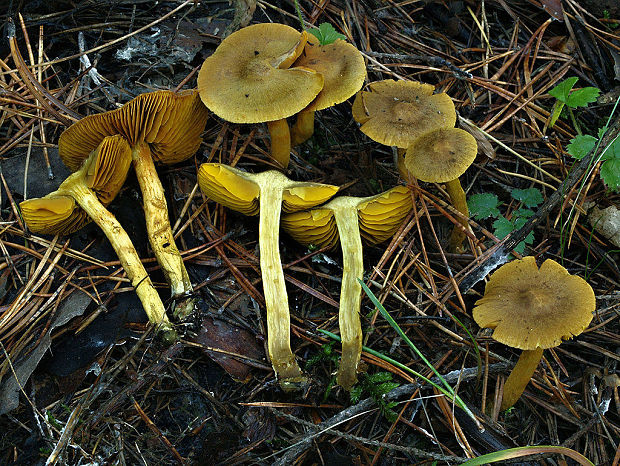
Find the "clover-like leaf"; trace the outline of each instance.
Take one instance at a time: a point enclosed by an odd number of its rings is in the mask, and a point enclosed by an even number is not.
[[[310,29],[309,32],[315,36],[319,41],[321,45],[326,45],[330,44],[334,42],[338,39],[346,40],[346,36],[337,32],[333,26],[329,23],[323,23],[316,29]]]
[[[543,198],[542,194],[539,189],[535,188],[530,188],[526,189],[512,189],[511,196],[515,199],[522,202],[526,207],[531,208],[535,207],[539,205],[543,202]]]

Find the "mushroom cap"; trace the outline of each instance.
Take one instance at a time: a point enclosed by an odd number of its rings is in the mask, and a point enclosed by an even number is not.
[[[477,153],[477,144],[475,138],[469,133],[459,128],[442,128],[427,133],[412,141],[406,152],[404,162],[405,167],[413,176],[422,181],[440,183],[454,180],[461,176],[474,161]]]
[[[369,91],[361,91],[357,94],[353,107],[353,116],[356,121],[361,124],[360,130],[373,140],[383,144],[403,148],[407,148],[412,141],[425,133],[439,128],[454,127],[456,120],[456,112],[451,98],[445,93],[433,94],[434,86],[420,82],[385,80],[368,84]]]
[[[588,283],[580,277],[569,274],[567,270],[555,261],[547,259],[539,269],[533,256],[529,256],[519,260],[514,260],[504,265],[492,274],[487,284],[483,298],[477,301],[473,313],[474,320],[482,327],[494,329],[492,337],[497,341],[512,347],[524,350],[545,349],[557,346],[564,340],[580,334],[591,322],[596,305],[594,292]]]
[[[132,147],[141,142],[148,143],[155,161],[171,165],[187,159],[196,152],[202,140],[200,136],[206,124],[208,112],[200,100],[198,92],[194,90],[177,93],[170,91],[158,91],[139,95],[118,109],[99,114],[90,115],[75,123],[61,134],[59,141],[59,154],[65,164],[73,171],[78,170],[84,161],[106,136],[121,134]]]
[[[338,187],[330,185],[310,182],[293,182],[277,171],[273,170],[256,174],[249,173],[223,164],[215,163],[204,163],[198,169],[198,180],[202,191],[213,200],[223,205],[246,215],[255,215],[259,213],[259,200],[261,185],[269,185],[278,184],[283,187],[282,196],[282,211],[287,212],[293,212],[313,207],[326,201],[338,191]]]
[[[200,70],[197,83],[201,98],[206,106],[217,115],[225,120],[235,123],[255,123],[279,120],[297,113],[311,103],[323,86],[323,76],[312,69],[300,67],[288,68],[301,53],[307,40],[307,32],[301,33],[286,25],[274,23],[262,23],[243,28],[226,37],[211,56],[206,59]]]
[[[324,206],[309,211],[299,212],[283,216],[281,221],[283,229],[289,233],[295,240],[305,245],[313,244],[322,247],[333,247],[338,243],[339,237],[334,210],[357,208],[360,234],[367,244],[377,244],[390,238],[400,226],[412,207],[412,200],[410,190],[403,186],[398,186],[378,195],[364,198],[342,196],[334,199]]]
[[[306,110],[319,111],[343,102],[360,90],[366,77],[366,68],[363,56],[355,46],[341,39],[326,45],[321,45],[316,38],[310,37],[301,56],[295,61],[294,66],[300,66],[314,70],[323,75],[324,85],[322,89]]]
[[[57,190],[41,198],[26,200],[19,204],[23,217],[32,232],[44,234],[70,234],[80,229],[91,221],[86,213],[73,198],[70,193],[70,185],[76,183],[83,183],[94,192],[102,204],[107,206],[117,195],[124,182],[131,164],[131,149],[125,139],[120,135],[105,138],[97,148],[93,151],[80,169],[64,181]]]

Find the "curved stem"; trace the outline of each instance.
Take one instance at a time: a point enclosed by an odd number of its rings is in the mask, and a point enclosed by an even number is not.
[[[177,247],[171,230],[164,190],[156,171],[149,147],[146,143],[141,143],[133,148],[132,153],[133,164],[141,190],[143,198],[145,219],[149,240],[155,256],[171,288],[172,298],[182,297],[192,292],[192,286],[181,256]]]
[[[467,219],[469,216],[469,212],[465,193],[458,178],[446,183],[446,189],[452,201],[454,208],[464,215]],[[462,253],[464,249],[463,244],[466,234],[459,226],[455,225],[449,240],[449,249],[451,252]],[[464,229],[469,229],[468,221],[459,219],[459,223],[463,226]]]
[[[314,120],[315,110],[306,110],[304,109],[298,113],[295,123],[291,129],[291,145],[296,146],[308,140],[314,134]]]
[[[284,390],[295,390],[306,380],[301,371],[290,348],[290,322],[289,307],[279,249],[279,230],[282,195],[282,186],[266,183],[261,184],[260,199],[259,241],[261,274],[266,307],[269,356],[273,367],[281,386]]]
[[[362,332],[359,314],[361,302],[361,294],[362,290],[358,280],[363,277],[363,260],[362,245],[358,221],[358,212],[354,206],[334,210],[335,219],[339,234],[343,257],[343,272],[339,310],[339,323],[342,346],[342,355],[337,377],[338,384],[348,391],[357,381],[357,369],[360,359],[362,347]]]
[[[271,154],[272,158],[279,162],[284,168],[287,168],[289,163],[291,147],[290,132],[286,119],[267,122],[267,124],[271,139]]]
[[[173,329],[165,313],[165,308],[146,271],[128,235],[114,216],[100,203],[95,194],[84,185],[79,183],[75,183],[68,189],[75,200],[89,216],[101,229],[109,240],[136,292],[150,321],[157,325],[161,324],[163,329]]]
[[[519,399],[534,373],[542,357],[543,351],[542,347],[535,350],[524,350],[520,356],[515,366],[504,384],[503,396],[501,406],[501,412],[513,406]]]
[[[404,160],[406,149],[402,148],[397,148],[394,156],[395,160],[394,161],[400,175],[403,180],[408,180],[410,175],[405,165]]]

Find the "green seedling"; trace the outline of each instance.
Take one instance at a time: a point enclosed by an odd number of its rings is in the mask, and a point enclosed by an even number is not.
[[[551,114],[549,123],[549,127],[553,127],[565,107],[566,107],[577,132],[581,134],[580,128],[571,109],[580,107],[585,107],[590,103],[595,102],[600,93],[599,89],[595,87],[586,87],[576,90],[572,90],[578,79],[577,77],[571,77],[562,81],[549,91],[549,95],[556,98]]]
[[[378,372],[372,375],[362,374],[359,383],[352,388],[350,392],[350,399],[353,404],[358,403],[364,394],[370,395],[377,404],[381,412],[388,421],[393,422],[398,418],[398,413],[393,408],[399,403],[392,401],[387,401],[383,396],[401,385],[399,383],[392,381],[392,374],[389,372]]]
[[[600,159],[602,161],[599,173],[601,178],[609,189],[613,191],[620,191],[620,141],[616,138],[608,145],[602,153]],[[572,139],[567,147],[567,151],[575,160],[580,160],[588,154],[591,150],[595,148],[607,128],[600,128],[598,134],[598,138],[591,135],[579,135]]]

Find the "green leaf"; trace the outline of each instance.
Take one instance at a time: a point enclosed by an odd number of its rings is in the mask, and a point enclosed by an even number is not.
[[[599,89],[595,87],[584,87],[584,88],[572,91],[568,97],[566,103],[570,108],[585,107],[590,103],[595,102],[600,93]]]
[[[620,139],[615,139],[610,145],[606,147],[601,156],[601,160],[611,160],[620,158]]]
[[[526,189],[512,189],[511,196],[515,199],[522,202],[526,207],[530,208],[535,207],[542,203],[544,199],[539,189],[535,188],[530,188]]]
[[[556,100],[554,104],[552,109],[551,114],[549,121],[549,127],[553,128],[553,127],[555,123],[562,113],[562,111],[564,108],[565,104],[559,100]]]
[[[563,81],[562,81],[549,91],[549,94],[554,97],[559,101],[566,104],[569,98],[570,92],[578,80],[578,77],[570,77]]]
[[[350,394],[350,399],[351,403],[358,403],[360,400],[363,392],[363,388],[359,385],[356,385],[351,389]]]
[[[521,208],[514,211],[513,215],[516,217],[522,217],[527,219],[534,215],[534,211],[530,209],[527,209]]]
[[[389,372],[377,372],[377,373],[370,375],[367,377],[367,381],[372,384],[379,384],[385,382],[391,381],[392,379],[392,374]]]
[[[320,45],[326,45],[330,44],[334,42],[338,39],[346,40],[346,36],[337,32],[334,28],[330,23],[321,23],[318,29],[312,29],[308,31],[315,36],[319,41]]]
[[[387,382],[380,384],[377,388],[377,393],[381,395],[389,393],[392,390],[399,387],[400,385],[399,383],[395,382]]]
[[[566,149],[569,154],[575,159],[580,160],[584,157],[595,147],[597,140],[594,136],[588,135],[579,135],[572,139]]]
[[[514,230],[514,224],[505,218],[505,217],[501,216],[493,222],[494,234],[500,240],[504,238]]]
[[[601,166],[600,171],[600,175],[603,180],[610,190],[616,191],[620,191],[620,157],[615,159],[607,160]]]
[[[494,194],[488,193],[481,193],[479,194],[475,194],[469,197],[468,204],[470,215],[474,218],[481,220],[491,217],[497,218],[500,214],[498,207],[499,203],[498,197]]]

